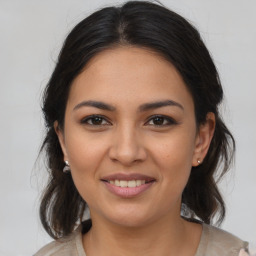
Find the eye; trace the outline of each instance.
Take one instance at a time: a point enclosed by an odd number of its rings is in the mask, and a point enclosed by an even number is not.
[[[107,119],[102,116],[98,115],[93,115],[89,116],[81,120],[81,123],[84,124],[93,126],[97,126],[110,125],[110,122],[106,120]]]
[[[147,121],[146,125],[147,123],[147,125],[158,126],[165,126],[177,124],[177,123],[173,118],[161,115],[157,115],[152,117]]]

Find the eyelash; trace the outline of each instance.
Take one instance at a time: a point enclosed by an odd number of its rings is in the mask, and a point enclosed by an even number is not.
[[[169,126],[177,124],[177,123],[173,118],[163,115],[153,115],[155,116],[151,116],[146,123],[146,124],[151,125],[149,126],[164,127]],[[81,120],[81,124],[98,127],[106,126],[107,125],[111,125],[111,122],[107,120],[107,118],[101,115],[91,115]],[[155,118],[155,120],[158,118],[162,119],[163,123],[164,124],[148,124],[151,122],[149,121],[154,121]],[[103,124],[93,124],[93,120],[96,121],[96,119],[99,119],[107,123]]]
[[[103,126],[111,124],[106,118],[107,117],[105,117],[101,115],[93,115],[89,116],[81,120],[81,123],[86,125],[95,126]],[[90,123],[88,122],[96,119],[98,118],[108,123],[106,124],[96,124]]]
[[[169,126],[177,124],[177,122],[172,118],[168,116],[162,115],[153,115],[155,116],[151,116],[146,123],[148,123],[153,120],[157,118],[159,118],[163,120],[163,122],[166,122],[163,124],[158,125],[156,124],[152,124],[150,125],[159,127],[163,126],[161,127]]]

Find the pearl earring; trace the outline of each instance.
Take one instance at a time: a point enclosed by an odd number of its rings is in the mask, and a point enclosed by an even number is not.
[[[65,167],[64,165],[63,172],[65,173],[69,173],[71,170],[69,164],[69,162],[68,161],[64,161],[65,163]]]

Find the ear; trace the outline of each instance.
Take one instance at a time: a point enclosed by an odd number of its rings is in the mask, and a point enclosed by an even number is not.
[[[60,129],[58,122],[59,121],[55,121],[54,123],[54,127],[56,134],[57,134],[60,145],[61,146],[64,157],[63,161],[68,160],[67,152],[65,144],[64,134],[62,129]]]
[[[192,166],[196,166],[200,165],[203,161],[207,153],[211,143],[212,138],[214,134],[216,120],[215,119],[215,114],[211,112],[209,112],[206,117],[206,121],[202,124],[199,127],[198,132],[196,137],[194,155],[193,154]]]

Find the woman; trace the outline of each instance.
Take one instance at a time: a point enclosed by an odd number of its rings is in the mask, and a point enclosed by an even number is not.
[[[147,2],[127,2],[121,7],[109,7],[98,11],[82,21],[68,35],[61,52],[55,69],[45,91],[43,110],[46,122],[47,132],[42,149],[46,150],[50,175],[50,179],[42,199],[40,210],[41,221],[46,230],[56,241],[42,248],[36,255],[77,255],[81,256],[136,255],[184,255],[188,256],[235,255],[247,255],[247,243],[228,233],[212,226],[214,216],[220,224],[225,215],[225,206],[215,181],[226,173],[231,162],[234,148],[234,139],[219,115],[218,108],[223,96],[221,84],[214,64],[196,29],[183,18],[164,7]],[[90,218],[84,222],[86,209],[90,210]]]

